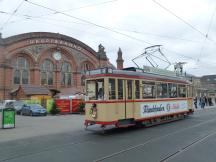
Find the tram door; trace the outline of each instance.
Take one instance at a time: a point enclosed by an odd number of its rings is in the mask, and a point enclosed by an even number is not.
[[[120,111],[124,113],[123,114],[122,116],[124,119],[133,118],[133,114],[132,110],[133,106],[132,98],[133,86],[133,81],[131,80],[118,79],[118,83],[117,81],[118,87],[118,100],[123,100],[124,102],[123,107],[123,111]]]
[[[133,101],[132,103],[133,99],[133,80],[125,80],[126,87],[126,91],[125,91],[126,93],[125,99],[126,98],[125,102],[126,100],[125,105],[125,118],[130,119],[128,118],[133,118],[134,114],[133,113]]]
[[[120,107],[121,111],[120,109],[120,114],[122,115],[118,116],[121,118],[119,119],[125,119],[127,115],[127,106],[126,108],[127,104],[127,93],[126,95],[127,90],[126,92],[127,87],[126,80],[122,79],[118,79],[117,83],[118,85],[118,91],[117,89],[118,95],[118,100],[123,101]]]

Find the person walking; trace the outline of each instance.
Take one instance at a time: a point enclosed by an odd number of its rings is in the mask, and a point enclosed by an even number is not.
[[[201,108],[204,109],[205,105],[205,100],[206,102],[205,97],[204,95],[202,98],[201,96]]]
[[[194,99],[194,103],[196,110],[197,108],[197,102],[198,100],[197,95]]]

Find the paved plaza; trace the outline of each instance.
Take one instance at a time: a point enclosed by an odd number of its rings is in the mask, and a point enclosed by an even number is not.
[[[149,162],[168,161],[174,162],[189,161],[204,162],[202,161],[215,162],[216,156],[214,152],[216,148],[215,137],[216,139],[216,131],[215,127],[216,121],[216,107],[207,107],[204,109],[199,109],[195,111],[194,115],[182,120],[147,128],[136,128],[112,129],[104,134],[96,132],[85,131],[83,123],[84,121],[84,116],[79,114],[41,117],[16,116],[16,128],[12,129],[0,129],[0,161],[21,162],[44,162],[48,161],[57,162],[62,161],[66,162],[77,161],[82,162],[105,161],[115,162],[124,161],[138,161],[142,162],[145,161]]]

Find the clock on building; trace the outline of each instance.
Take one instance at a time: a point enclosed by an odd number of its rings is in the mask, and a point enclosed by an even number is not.
[[[55,51],[53,54],[53,58],[58,61],[61,60],[61,56],[62,58],[61,53],[60,51]]]

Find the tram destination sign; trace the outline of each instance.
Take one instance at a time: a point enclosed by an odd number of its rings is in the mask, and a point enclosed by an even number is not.
[[[162,75],[166,76],[175,77],[177,76],[175,72],[168,70],[156,68],[155,67],[143,66],[143,71],[147,73],[157,74],[158,75]]]
[[[188,109],[188,105],[186,100],[181,100],[183,101],[173,101],[155,102],[148,102],[141,104],[140,109],[141,118],[142,117],[150,117],[159,115],[163,115],[171,113],[176,113],[180,112],[185,111]]]

